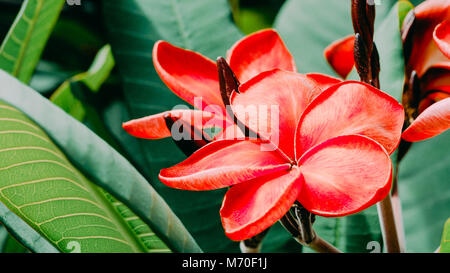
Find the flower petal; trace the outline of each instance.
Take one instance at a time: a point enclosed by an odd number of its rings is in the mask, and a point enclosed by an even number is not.
[[[333,138],[316,146],[303,155],[299,161],[300,170],[304,179],[304,183],[297,200],[309,211],[318,215],[332,217],[343,216],[358,212],[384,199],[390,190],[392,177],[392,164],[389,156],[382,146],[368,137],[356,135],[349,135]]]
[[[276,151],[265,151],[262,145],[267,144],[259,140],[240,141],[224,140],[219,140],[210,143],[203,147],[193,154],[187,159],[179,164],[170,168],[161,170],[159,177],[162,182],[168,186],[175,188],[189,190],[209,190],[221,188],[233,185],[265,175],[282,170],[286,170],[291,167],[282,156]]]
[[[423,111],[405,131],[403,132],[402,137],[405,141],[414,142],[424,140],[435,136],[445,131],[450,128],[450,98],[446,98],[433,104]]]
[[[263,72],[240,86],[239,93],[233,92],[231,98],[231,103],[234,114],[240,121],[263,137],[270,140],[291,158],[294,158],[294,142],[295,128],[302,113],[308,104],[316,95],[322,91],[314,82],[301,74],[276,69],[269,71]]]
[[[267,29],[252,34],[245,37],[234,44],[227,53],[227,59],[231,68],[241,83],[246,81],[262,72],[277,68],[289,71],[296,71],[296,66],[293,58],[280,37],[277,32],[271,29]]]
[[[178,117],[189,124],[191,124],[201,131],[204,129],[204,125],[214,117],[212,113],[204,111],[192,110],[173,110],[137,119],[131,120],[127,122],[123,123],[122,127],[130,134],[136,137],[148,139],[158,139],[167,137],[171,136],[171,132],[167,127],[164,119],[165,115],[170,115],[174,117]]]
[[[450,22],[449,20],[445,20],[436,27],[433,36],[434,40],[443,54],[448,58],[450,58]]]
[[[324,55],[328,62],[335,71],[344,79],[345,79],[352,70],[354,66],[354,47],[355,35],[350,35],[334,42],[327,47],[324,51]]]
[[[450,8],[450,0],[427,0],[418,5],[414,10],[415,17],[420,20],[441,20],[447,16],[450,12],[448,9]]]
[[[406,74],[410,75],[412,71],[416,71],[418,76],[421,77],[426,73],[428,69],[436,67],[450,67],[450,60],[441,51],[433,40],[433,34],[437,25],[446,20],[450,20],[450,0],[426,0],[414,9],[414,21],[411,27],[401,35],[404,42],[405,59],[407,60],[406,70]]]
[[[435,68],[428,70],[426,74],[420,79],[420,88],[422,96],[426,96],[430,93],[435,92],[442,92],[450,94],[450,67],[446,69],[442,68]]]
[[[300,157],[302,154],[314,146],[331,138],[344,135],[358,134],[367,136],[378,142],[385,147],[390,154],[395,150],[399,142],[404,119],[403,107],[392,97],[369,85],[359,82],[348,81],[335,85],[321,93],[308,107],[304,112],[298,124],[296,136],[296,158]]]
[[[317,73],[308,73],[310,74],[306,74],[306,75],[309,79],[314,80],[319,87],[323,90],[325,90],[334,85],[342,82],[342,80],[323,74]]]
[[[217,69],[215,63],[209,59],[199,54],[192,51],[182,49],[174,46],[164,41],[159,41],[154,45],[153,54],[154,66],[160,77],[167,86],[177,95],[192,105],[202,110],[208,105],[214,105],[224,109],[224,107],[220,93]],[[201,98],[200,104],[193,100],[196,98]]]
[[[301,183],[300,174],[298,168],[294,168],[288,172],[284,171],[275,173],[271,176],[263,177],[234,186],[226,193],[220,212],[226,235],[231,239],[237,241],[247,239],[261,232],[271,226],[287,212],[296,199],[301,188]]]
[[[439,101],[450,97],[450,91],[449,93],[436,91],[436,92],[431,93],[425,97],[425,98],[420,101],[418,109],[419,114],[422,113],[422,112],[433,104]]]

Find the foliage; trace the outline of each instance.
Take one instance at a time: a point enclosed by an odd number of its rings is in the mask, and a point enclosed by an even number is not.
[[[26,0],[20,5],[0,0],[0,77],[0,224],[0,252],[73,252],[68,245],[73,238],[80,241],[82,252],[239,252],[239,246],[224,235],[219,213],[225,190],[205,192],[184,192],[165,187],[158,179],[158,172],[183,160],[185,156],[170,139],[144,140],[131,137],[121,129],[122,122],[169,110],[176,105],[185,104],[164,85],[153,67],[152,48],[156,41],[164,40],[181,47],[199,52],[212,59],[225,55],[228,48],[245,34],[272,26],[279,32],[293,56],[301,73],[318,72],[337,76],[323,57],[323,51],[332,41],[353,33],[349,1],[303,0],[270,1],[206,0],[187,1],[181,0],[84,0],[81,7],[68,7],[63,0]],[[442,228],[447,219],[450,202],[450,190],[447,186],[450,136],[447,132],[435,138],[414,144],[399,166],[399,183],[408,252],[430,252],[435,250],[442,238],[441,252],[446,251],[445,239],[448,229],[448,221],[442,237]],[[377,9],[375,37],[381,60],[380,88],[400,101],[404,83],[404,62],[399,26],[410,9],[422,1],[386,0]],[[377,211],[372,207],[358,214],[337,218],[318,217],[313,228],[326,240],[347,252],[369,252],[368,245],[371,241],[382,242]],[[276,223],[263,241],[263,252],[311,252],[307,247],[302,249],[280,225]],[[349,79],[357,79],[354,71]]]

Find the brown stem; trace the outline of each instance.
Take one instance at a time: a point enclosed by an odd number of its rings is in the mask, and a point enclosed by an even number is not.
[[[308,245],[306,245],[319,253],[342,253],[342,252],[331,244],[326,241],[319,236],[316,235],[312,242]]]
[[[394,217],[396,221],[396,225],[397,231],[400,247],[404,250],[406,243],[403,221],[401,203],[398,186],[398,174],[399,162],[397,161],[394,168],[393,181],[393,187],[391,193],[391,200],[393,209]]]
[[[377,205],[380,223],[384,244],[385,242],[387,253],[400,253],[405,251],[404,247],[405,246],[401,244],[394,212],[390,193],[388,194],[385,199],[378,203]]]

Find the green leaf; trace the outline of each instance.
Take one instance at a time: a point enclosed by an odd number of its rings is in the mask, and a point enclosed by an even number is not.
[[[5,227],[0,223],[0,253],[1,253],[3,249],[8,236],[8,233]]]
[[[66,79],[77,73],[73,71],[67,69],[52,61],[41,60],[37,65],[33,76],[28,84],[35,90],[42,94],[48,95],[55,91]]]
[[[64,0],[25,0],[21,9],[0,48],[0,68],[8,72],[23,82],[28,83],[39,60],[42,52],[53,28],[58,18],[60,12],[65,2]]]
[[[443,230],[441,243],[439,252],[442,253],[450,253],[450,217],[446,222],[444,226],[444,230]]]
[[[29,251],[21,244],[10,235],[9,234],[5,227],[0,223],[0,253],[24,253]],[[54,249],[54,248],[51,244],[47,242],[50,246]],[[4,205],[0,204],[1,205],[4,207]],[[56,248],[55,251],[57,251]]]
[[[407,14],[414,8],[413,4],[411,4],[411,2],[407,0],[399,0],[398,4],[399,18],[399,27],[401,28],[403,24],[403,22]]]
[[[111,195],[106,192],[103,192],[109,202],[111,203],[119,215],[124,219],[128,226],[142,242],[146,248],[146,252],[153,253],[151,252],[164,253],[172,252],[163,241],[157,237],[157,235],[135,214],[126,206]]]
[[[380,89],[397,99],[400,103],[403,90],[405,69],[403,53],[403,46],[401,38],[399,23],[399,18],[405,10],[405,6],[400,2],[394,6],[376,30],[374,38],[376,44],[378,48],[380,59]]]
[[[288,0],[282,7],[275,21],[274,26],[279,32],[295,59],[299,72],[304,73],[315,72],[319,72],[331,75],[336,75],[326,61],[323,55],[323,51],[331,42],[353,33],[352,24],[350,14],[350,3],[346,1],[308,0]]]
[[[69,80],[65,81],[55,92],[49,99],[62,108],[66,112],[82,122],[86,115],[85,105],[78,99],[74,95],[71,88],[72,85],[81,83],[88,87],[93,92],[98,92],[101,86],[108,77],[115,64],[110,45],[106,45],[98,52],[88,71],[74,76]]]
[[[77,83],[85,84],[89,88],[91,92],[98,92],[102,84],[108,77],[114,65],[114,61],[110,46],[106,45],[98,52],[91,66],[88,71],[74,76],[71,80],[67,81],[54,93],[50,99],[54,103],[59,106],[73,117],[81,121],[85,118],[86,114],[85,105],[72,94],[71,85]],[[143,243],[147,252],[170,252],[170,250],[142,220],[138,217],[128,208],[122,203],[106,192],[103,192],[106,198],[128,225],[128,226]],[[82,115],[78,115],[81,111]]]
[[[76,242],[80,244],[82,252],[141,252],[142,248],[126,227],[125,223],[116,215],[97,187],[88,181],[82,174],[77,171],[41,129],[24,115],[11,106],[0,102],[0,136],[1,140],[0,149],[0,177],[2,181],[0,188],[0,199],[10,210],[23,219],[34,229],[43,235],[62,251],[67,251],[69,242]]]
[[[12,184],[17,180],[10,177],[19,177],[23,181],[35,180],[40,178],[22,176],[44,176],[49,173],[61,177],[67,177],[77,183],[48,181],[55,184],[45,188],[56,189],[31,196],[24,188],[21,194],[15,194],[4,200],[10,209],[19,215],[33,217],[29,224],[42,232],[54,231],[50,234],[46,234],[51,241],[59,241],[58,247],[62,248],[66,247],[67,239],[63,239],[56,228],[65,228],[65,224],[56,224],[62,219],[50,220],[58,214],[77,214],[76,210],[92,210],[95,215],[82,217],[77,221],[75,216],[64,220],[74,233],[78,224],[84,226],[83,221],[97,221],[97,225],[106,225],[113,229],[93,228],[89,230],[80,229],[79,232],[88,232],[90,237],[95,231],[120,240],[107,240],[103,243],[91,244],[89,239],[81,246],[96,250],[106,251],[114,246],[114,251],[131,251],[136,249],[140,242],[134,239],[133,233],[104,198],[97,188],[89,180],[106,190],[131,209],[174,251],[198,252],[200,250],[178,219],[165,203],[128,161],[87,128],[37,93],[0,70],[0,98],[31,117],[36,124],[46,131],[45,133],[19,112],[10,109],[5,111],[26,123],[14,123],[10,126],[28,126],[27,130],[37,136],[24,134],[11,140],[12,145],[23,138],[28,141],[26,145],[32,148],[32,141],[53,153],[41,149],[31,153],[15,152],[30,162],[38,160],[39,164],[35,166],[26,164],[19,165],[18,169],[33,166],[33,171],[23,171],[16,176],[7,176]],[[41,209],[35,212],[34,203],[39,204],[39,198],[51,200],[61,197],[51,195],[66,194],[71,188],[70,195],[61,198],[73,197],[84,200],[58,200],[54,202],[72,202],[72,206],[62,205],[49,209],[43,207],[51,205],[53,201],[40,204]],[[13,192],[14,187],[2,184],[4,194],[6,187]],[[19,156],[7,160],[9,161],[20,160]],[[50,214],[49,219],[45,219],[44,212]],[[49,141],[47,134],[58,147]],[[38,185],[26,185],[26,186],[38,188]],[[38,159],[43,156],[52,158],[48,159]],[[48,230],[44,228],[44,224],[49,224]],[[5,170],[14,171],[14,166]],[[26,198],[20,198],[27,193]],[[86,179],[83,174],[87,175],[89,179]],[[107,219],[112,220],[109,225]],[[71,164],[75,164],[76,170]]]
[[[253,1],[237,0],[229,0],[233,15],[234,20],[239,28],[246,34],[249,34],[259,30],[272,27],[273,22],[284,0]]]
[[[0,252],[1,253],[29,253],[29,251],[17,241],[14,237],[10,236],[8,236],[7,239],[6,244],[3,250],[3,252]]]
[[[449,216],[450,198],[450,189],[448,182],[450,175],[450,171],[448,164],[450,161],[450,155],[448,152],[450,148],[450,131],[447,131],[440,135],[425,141],[414,143],[399,165],[399,194],[402,204],[404,227],[406,235],[406,247],[408,252],[433,252],[440,243],[442,227]]]
[[[157,40],[162,39],[181,47],[197,51],[215,60],[216,56],[224,56],[228,48],[242,36],[232,21],[230,10],[226,0],[199,0],[195,1],[163,0],[133,0],[103,1],[103,9],[111,46],[124,83],[124,100],[116,103],[110,107],[104,117],[113,132],[136,164],[183,222],[202,248],[208,252],[239,251],[238,244],[230,240],[225,236],[219,216],[219,210],[226,190],[202,192],[181,191],[167,187],[158,180],[159,170],[180,163],[185,157],[173,143],[171,139],[157,140],[142,140],[127,136],[119,126],[123,121],[169,110],[184,102],[171,92],[159,78],[154,68],[152,58],[152,47]]]
[[[25,246],[30,250],[35,252],[42,253],[56,253],[61,252],[43,237],[22,219],[8,209],[4,204],[0,202],[0,219],[3,224],[8,228],[11,234],[15,237]],[[5,236],[5,241],[2,250],[6,247],[8,247],[9,236]]]

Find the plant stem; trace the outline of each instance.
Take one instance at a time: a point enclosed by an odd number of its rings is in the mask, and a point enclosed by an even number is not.
[[[390,194],[388,194],[385,199],[378,203],[377,206],[379,216],[380,224],[384,242],[388,253],[399,253],[404,252],[404,245],[401,244],[398,233],[398,229],[396,223],[395,216],[393,210],[392,202]]]
[[[315,216],[304,208],[297,201],[290,210],[280,220],[281,223],[286,230],[291,233],[291,234],[297,242],[304,246],[307,246],[320,253],[343,253],[334,246],[317,235],[315,231],[313,230],[312,225],[315,219]],[[293,209],[294,214],[290,214]]]
[[[395,222],[396,220],[396,225],[399,242],[401,249],[405,250],[406,248],[406,242],[403,222],[402,211],[401,202],[399,194],[398,183],[398,170],[399,162],[397,161],[394,171],[393,186],[391,194],[391,198],[394,216]]]
[[[319,253],[342,253],[342,251],[341,251],[320,237],[321,236],[316,235],[312,242],[308,245],[306,245],[314,250]]]

